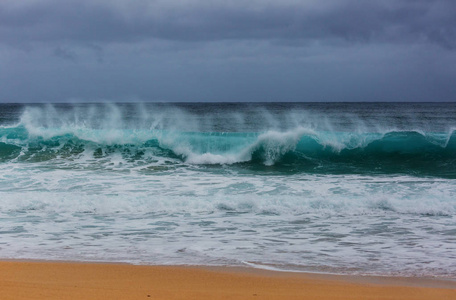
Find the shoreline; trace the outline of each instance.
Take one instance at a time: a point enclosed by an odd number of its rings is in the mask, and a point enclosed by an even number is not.
[[[144,267],[195,269],[200,269],[218,272],[233,273],[237,273],[258,274],[266,276],[277,276],[281,277],[280,274],[287,276],[306,277],[310,277],[318,279],[341,281],[347,282],[385,285],[410,286],[438,288],[456,288],[456,278],[424,276],[383,275],[339,273],[290,270],[275,268],[263,268],[252,265],[247,265],[243,266],[237,265],[200,265],[172,264],[168,265],[152,264],[140,264],[118,261],[96,261],[74,260],[58,260],[36,259],[30,259],[0,258],[0,266],[3,262],[57,264],[79,264],[84,265],[88,264],[101,265],[120,265]]]
[[[273,271],[254,268],[240,267],[138,265],[121,263],[26,260],[2,259],[0,263],[0,287],[3,299],[148,299],[217,299],[221,298],[242,299],[253,297],[272,299],[313,299],[317,298],[330,299],[456,299],[456,280],[437,278],[364,276],[346,275],[338,275]]]

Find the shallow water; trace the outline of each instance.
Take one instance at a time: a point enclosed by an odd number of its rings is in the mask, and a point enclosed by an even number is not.
[[[0,105],[0,258],[17,258],[114,261],[155,264],[252,265],[259,267],[335,273],[456,277],[456,103],[425,104],[325,103],[260,104],[110,104]]]

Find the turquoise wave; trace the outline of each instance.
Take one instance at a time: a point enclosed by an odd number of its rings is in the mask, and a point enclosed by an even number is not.
[[[447,133],[430,133],[414,131],[393,131],[382,133],[320,132],[300,127],[283,132],[271,131],[258,133],[220,132],[183,132],[156,130],[120,129],[113,130],[78,128],[29,128],[20,125],[0,128],[0,161],[4,163],[9,162],[39,162],[65,160],[77,161],[82,154],[90,156],[94,161],[108,159],[116,154],[127,162],[143,161],[148,157],[170,159],[183,164],[211,166],[222,165],[257,171],[333,173],[401,173],[430,176],[456,177],[456,134],[454,130]]]

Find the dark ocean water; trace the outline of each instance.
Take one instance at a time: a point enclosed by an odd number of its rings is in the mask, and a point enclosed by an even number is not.
[[[416,275],[456,277],[456,103],[187,103],[179,104],[0,104],[0,257],[122,261],[156,264],[180,264],[251,265],[260,267],[341,273]]]

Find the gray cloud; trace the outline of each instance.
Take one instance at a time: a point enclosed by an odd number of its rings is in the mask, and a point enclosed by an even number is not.
[[[456,0],[393,0],[371,1],[347,0],[248,0],[226,0],[222,3],[204,0],[1,0],[0,8],[0,102],[58,102],[76,99],[83,101],[139,99],[149,101],[456,101],[456,68],[456,23]]]
[[[53,54],[57,57],[59,57],[67,60],[76,61],[77,56],[73,51],[63,47],[59,46],[54,49]]]
[[[209,1],[127,1],[61,0],[29,1],[1,1],[0,6],[0,42],[10,44],[58,41],[78,43],[128,43],[150,39],[159,39],[179,41],[211,41],[231,39],[244,40],[249,39],[282,40],[285,45],[290,40],[326,41],[331,40],[353,43],[432,43],[448,49],[454,49],[456,45],[456,0],[402,0],[368,1],[345,0],[320,2],[315,1],[228,1],[221,3]]]

